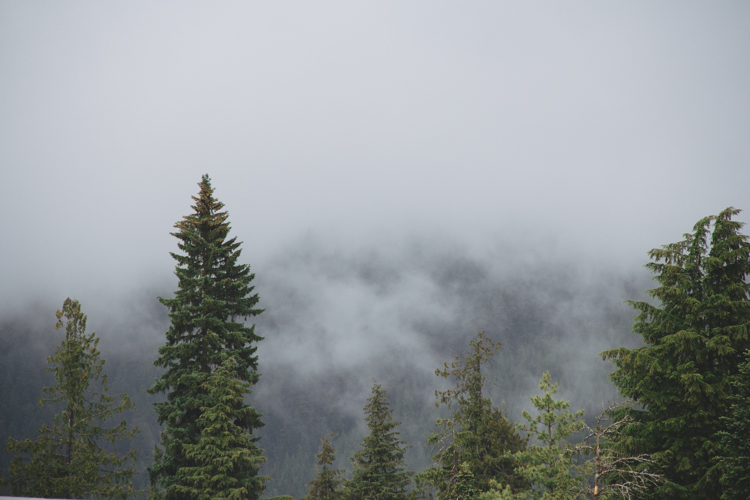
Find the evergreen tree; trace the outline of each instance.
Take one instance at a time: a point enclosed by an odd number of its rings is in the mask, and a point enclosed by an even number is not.
[[[347,485],[346,497],[350,500],[407,500],[407,486],[411,483],[412,473],[405,470],[404,454],[406,449],[405,442],[398,439],[399,432],[393,430],[401,423],[393,420],[386,393],[378,383],[372,386],[372,395],[364,409],[370,434],[363,439],[360,450],[352,458],[354,468],[352,478]]]
[[[587,490],[587,477],[591,475],[591,464],[578,464],[580,453],[587,451],[585,447],[571,445],[568,441],[569,437],[584,429],[583,410],[574,413],[569,411],[570,403],[561,399],[553,399],[558,390],[557,383],[552,384],[548,370],[543,376],[539,384],[540,390],[545,393],[541,396],[532,396],[531,401],[538,414],[534,417],[525,409],[522,414],[527,423],[518,427],[539,444],[533,444],[523,451],[515,453],[514,457],[518,463],[517,472],[533,485],[533,490],[521,493],[514,498],[573,500],[583,497]]]
[[[724,471],[721,482],[725,489],[721,500],[745,500],[750,498],[750,351],[745,352],[745,361],[740,367],[740,375],[734,383],[735,395],[732,400],[729,417],[722,417],[726,430],[719,433],[722,450],[721,466]]]
[[[255,411],[243,403],[244,395],[250,393],[250,385],[237,379],[235,357],[228,359],[210,375],[202,387],[208,395],[212,406],[203,407],[197,423],[201,429],[201,435],[197,444],[184,444],[185,456],[197,465],[179,470],[187,486],[173,483],[166,492],[178,498],[195,498],[199,500],[241,500],[258,497],[256,492],[263,490],[263,484],[268,478],[258,476],[259,468],[265,460],[254,440],[247,432],[256,417]]]
[[[18,455],[12,460],[9,482],[13,495],[38,497],[79,498],[94,496],[100,498],[126,498],[134,492],[131,481],[136,450],[132,449],[121,455],[115,450],[109,451],[102,446],[109,448],[116,442],[134,437],[139,429],[128,430],[124,420],[114,427],[103,428],[104,421],[134,406],[126,394],[121,395],[121,403],[115,406],[115,398],[107,394],[107,376],[102,373],[104,364],[97,347],[99,340],[95,333],[85,334],[87,318],[81,311],[79,302],[68,298],[56,315],[58,320],[55,329],[61,328],[65,317],[65,337],[53,356],[47,358],[47,371],[54,373],[58,385],[44,388],[45,397],[40,398],[39,404],[64,403],[64,410],[56,416],[52,430],[45,424],[40,430],[38,439],[18,441],[9,437],[5,450],[31,455],[27,463]],[[101,385],[101,393],[95,390]]]
[[[315,478],[311,481],[307,483],[308,489],[308,493],[300,500],[343,500],[343,494],[341,487],[343,480],[342,475],[342,470],[332,468],[333,464],[336,459],[334,450],[331,443],[327,437],[321,438],[321,452],[315,456],[318,458]],[[336,434],[330,434],[328,437],[333,438]]]
[[[716,499],[721,498],[720,467],[712,458],[720,452],[719,433],[723,417],[728,417],[744,351],[750,347],[750,284],[746,279],[750,270],[750,242],[740,232],[742,224],[731,219],[740,211],[730,207],[719,214],[701,219],[682,241],[651,250],[649,255],[653,261],[645,265],[654,273],[659,286],[647,292],[658,304],[641,301],[628,302],[639,312],[634,324],[634,331],[641,335],[646,345],[635,349],[620,348],[604,352],[602,357],[613,359],[616,369],[611,378],[623,396],[634,400],[640,406],[627,411],[634,421],[624,431],[620,444],[626,455],[649,454],[664,464],[665,483],[656,488],[648,498],[669,499]]]
[[[177,264],[178,289],[172,299],[159,299],[169,310],[171,325],[166,334],[166,344],[160,348],[155,365],[167,370],[148,391],[152,394],[166,394],[166,401],[155,404],[159,423],[165,425],[161,440],[162,449],[156,448],[153,466],[149,468],[153,497],[160,497],[164,492],[168,499],[187,498],[175,495],[176,486],[190,487],[186,473],[201,465],[185,453],[186,448],[198,444],[204,425],[199,421],[205,410],[214,406],[207,382],[212,372],[230,357],[234,358],[236,379],[253,385],[258,381],[256,343],[262,339],[254,331],[254,326],[246,326],[244,320],[263,312],[256,308],[258,297],[250,283],[253,279],[249,266],[238,262],[241,250],[236,238],[227,239],[230,227],[224,205],[214,198],[209,176],[204,175],[199,185],[200,191],[192,207],[193,212],[174,225],[178,231],[171,234],[179,239],[178,246],[184,254],[171,253]],[[262,426],[261,415],[245,404],[241,412],[243,416],[240,425],[252,435],[253,430]],[[248,492],[248,498],[258,498],[262,492],[262,482],[255,482],[256,490]],[[249,468],[245,474],[255,474],[256,468]]]
[[[437,420],[438,430],[429,437],[428,443],[438,448],[433,458],[435,465],[418,476],[419,484],[437,489],[439,498],[444,499],[454,498],[458,478],[461,473],[460,464],[465,463],[468,468],[463,477],[472,477],[472,488],[479,492],[488,491],[491,479],[510,487],[515,491],[523,489],[529,484],[514,472],[515,462],[509,454],[525,449],[526,441],[516,433],[513,425],[499,409],[493,406],[491,400],[483,395],[485,377],[482,373],[482,366],[490,360],[500,346],[480,331],[476,340],[469,341],[472,351],[463,361],[458,355],[449,363],[444,363],[444,369],[436,369],[436,375],[446,378],[454,378],[455,387],[444,391],[436,391],[437,405],[444,404],[453,412],[450,418]]]

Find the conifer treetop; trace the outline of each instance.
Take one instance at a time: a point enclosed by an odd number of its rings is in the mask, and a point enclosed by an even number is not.
[[[629,455],[648,454],[664,464],[665,482],[657,488],[656,497],[667,499],[687,498],[718,499],[722,494],[719,465],[713,458],[719,453],[722,418],[729,416],[743,354],[750,346],[750,243],[740,231],[745,224],[731,219],[741,211],[729,206],[717,215],[701,218],[683,240],[647,252],[651,260],[645,267],[653,272],[658,286],[645,292],[656,301],[628,301],[638,313],[632,330],[642,336],[645,346],[633,349],[622,347],[602,352],[602,358],[612,360],[616,368],[611,378],[621,395],[636,402],[639,407],[627,411],[633,422],[625,428],[620,443]]]
[[[56,498],[82,498],[92,496],[99,498],[126,498],[133,493],[132,478],[137,451],[133,449],[123,454],[109,450],[112,443],[133,437],[139,432],[137,428],[129,429],[124,419],[112,427],[105,426],[106,421],[117,414],[135,407],[126,394],[120,395],[121,401],[119,405],[115,403],[115,398],[107,393],[107,377],[102,372],[104,364],[97,346],[99,340],[96,333],[85,333],[87,316],[82,313],[79,301],[66,298],[62,309],[56,312],[57,321],[56,330],[65,327],[65,336],[55,353],[47,359],[46,371],[54,373],[57,385],[42,389],[46,397],[40,398],[39,404],[64,403],[64,408],[56,415],[53,427],[43,425],[36,440],[26,439],[21,442],[9,437],[5,450],[28,454],[31,460],[25,461],[18,455],[13,459],[8,482],[14,495]]]
[[[514,426],[483,392],[486,377],[481,368],[490,362],[500,346],[500,342],[495,342],[482,331],[478,331],[477,338],[470,341],[470,351],[464,356],[456,356],[434,372],[437,376],[455,381],[454,387],[441,391],[435,390],[436,406],[444,405],[453,412],[449,417],[436,419],[437,429],[428,438],[428,446],[434,447],[433,465],[416,476],[418,489],[436,488],[438,500],[454,499],[460,476],[464,482],[471,481],[471,487],[479,492],[488,491],[492,479],[504,484],[510,484],[513,490],[519,490],[526,486],[526,482],[514,472],[515,464],[508,454],[525,448],[526,440],[516,433]],[[466,474],[460,470],[463,462],[468,468]]]
[[[255,326],[246,324],[246,320],[264,311],[256,307],[259,299],[251,283],[254,278],[249,265],[239,263],[240,245],[236,238],[229,238],[230,227],[224,205],[216,199],[208,175],[204,175],[199,184],[199,194],[193,197],[192,211],[175,224],[176,231],[172,233],[178,240],[179,252],[170,253],[176,261],[175,274],[178,279],[178,287],[173,298],[158,298],[169,310],[170,326],[166,334],[166,343],[159,348],[159,356],[153,364],[166,370],[148,392],[166,394],[166,401],[155,403],[159,424],[166,424],[161,439],[163,449],[157,449],[153,466],[148,469],[154,492],[165,492],[167,500],[182,500],[183,488],[195,488],[197,483],[188,481],[188,474],[207,465],[201,461],[208,449],[198,452],[198,443],[207,443],[205,414],[220,412],[216,395],[206,385],[217,370],[231,359],[233,377],[240,383],[255,384],[259,381],[257,344],[262,338],[255,333]],[[263,426],[260,414],[247,404],[234,409],[234,423],[252,436],[253,430]],[[263,481],[257,475],[257,468],[247,466],[244,470],[227,471],[228,476],[246,482],[249,498],[256,498],[263,492]],[[190,456],[183,452],[187,448],[195,451]],[[226,369],[218,372],[226,377]]]
[[[321,438],[321,451],[316,456],[318,460],[316,467],[316,475],[314,479],[307,483],[308,493],[300,500],[339,500],[343,498],[343,493],[341,486],[344,480],[342,476],[343,470],[333,468],[333,464],[336,459],[335,453],[330,440],[334,438],[337,434],[333,433]]]
[[[398,438],[399,434],[395,429],[401,423],[393,420],[392,415],[393,411],[389,406],[387,395],[380,385],[373,379],[372,395],[364,409],[370,434],[363,439],[361,448],[352,458],[354,469],[351,480],[347,485],[346,497],[352,500],[356,499],[375,498],[383,500],[407,500],[406,488],[410,484],[413,473],[405,470],[404,454],[407,448],[406,443]]]

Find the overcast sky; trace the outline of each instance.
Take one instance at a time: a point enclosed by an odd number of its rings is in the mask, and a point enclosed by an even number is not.
[[[180,217],[187,214],[201,174],[208,172],[244,249],[244,260],[258,269],[301,239],[312,238],[340,251],[387,247],[412,239],[443,241],[477,254],[556,255],[637,268],[646,261],[646,250],[676,240],[700,218],[732,205],[750,211],[750,2],[440,2],[238,2],[37,2],[1,0],[0,5],[0,165],[2,180],[0,231],[0,293],[5,305],[37,295],[103,297],[169,279],[175,265],[167,253],[177,248],[169,232]]]

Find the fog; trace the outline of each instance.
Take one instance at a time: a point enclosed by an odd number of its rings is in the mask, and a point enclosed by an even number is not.
[[[547,367],[559,374],[563,395],[590,409],[614,394],[605,376],[611,368],[596,355],[606,348],[638,342],[629,332],[633,314],[621,301],[639,298],[650,285],[643,267],[648,249],[676,241],[699,219],[730,206],[749,209],[750,159],[750,6],[746,3],[654,2],[380,2],[368,6],[343,2],[202,3],[198,2],[37,2],[0,1],[0,163],[4,187],[0,202],[0,320],[5,325],[42,333],[66,296],[78,298],[109,351],[144,360],[163,342],[166,314],[155,298],[175,291],[173,224],[188,212],[201,175],[208,172],[243,249],[242,261],[252,265],[264,313],[257,318],[262,380],[254,392],[271,415],[280,380],[291,392],[327,379],[343,381],[333,407],[358,418],[374,375],[391,391],[408,382],[424,388],[426,403],[434,390],[434,371],[481,329],[503,343],[493,375],[497,400],[515,417]]]
[[[643,268],[624,273],[569,260],[543,261],[528,256],[505,261],[502,256],[479,258],[462,246],[421,239],[379,250],[344,251],[325,240],[307,236],[292,243],[256,270],[255,283],[264,312],[252,320],[264,340],[259,343],[260,379],[248,401],[262,413],[266,426],[258,432],[268,461],[263,471],[274,478],[266,493],[302,495],[312,474],[319,437],[335,431],[339,436],[335,443],[341,468],[350,469],[348,460],[367,431],[362,412],[374,378],[387,390],[404,439],[413,446],[406,456],[411,470],[422,470],[430,462],[426,439],[441,412],[434,407],[435,390],[448,387],[433,372],[456,355],[463,356],[480,328],[502,346],[483,374],[488,378],[483,392],[514,421],[521,421],[521,409],[531,409],[529,396],[538,392],[538,380],[547,369],[560,384],[559,395],[593,419],[607,403],[620,398],[606,377],[613,367],[598,355],[608,348],[639,345],[637,337],[629,332],[634,312],[622,301],[640,297],[651,281]],[[128,416],[128,422],[141,428],[141,435],[130,444],[140,449],[137,486],[144,487],[152,448],[159,438],[152,405],[157,399],[144,393],[160,372],[151,366],[168,325],[165,308],[156,301],[156,295],[170,296],[169,282],[160,287],[145,289],[102,307],[102,300],[84,309],[89,315],[89,331],[98,331],[113,393],[128,392],[139,409]],[[3,368],[0,391],[0,432],[19,437],[33,437],[42,420],[52,416],[51,409],[34,407],[44,381],[43,360],[59,341],[60,332],[53,332],[55,303],[38,301],[1,318],[0,363]],[[0,468],[10,455],[0,454]]]
[[[675,240],[699,218],[732,205],[743,209],[747,198],[750,115],[748,53],[750,7],[741,1],[710,5],[694,2],[565,3],[521,3],[381,2],[367,7],[340,2],[206,5],[198,2],[34,3],[9,1],[0,4],[0,152],[4,177],[0,248],[4,302],[40,293],[100,297],[139,287],[152,276],[170,276],[171,226],[187,211],[201,174],[208,172],[253,265],[266,261],[288,243],[308,232],[344,248],[383,245],[421,234],[463,242],[481,251],[488,245],[545,245],[549,251],[639,265],[647,249]]]

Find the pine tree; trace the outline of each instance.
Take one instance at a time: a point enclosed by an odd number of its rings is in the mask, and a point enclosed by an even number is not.
[[[378,383],[373,384],[372,395],[364,409],[370,434],[363,439],[360,450],[352,458],[354,468],[352,477],[347,486],[346,497],[350,500],[407,500],[407,486],[411,483],[412,473],[405,470],[404,454],[407,448],[404,441],[398,439],[399,432],[393,430],[401,423],[393,420],[386,393]]]
[[[734,381],[735,395],[732,399],[729,416],[721,418],[726,430],[719,432],[721,451],[720,464],[724,472],[721,478],[721,482],[725,489],[721,500],[745,500],[750,498],[750,351],[745,351],[745,362],[741,364],[739,377]]]
[[[105,361],[101,359],[97,347],[99,340],[95,333],[85,334],[87,318],[81,311],[79,302],[69,298],[64,301],[62,310],[58,310],[56,329],[61,329],[65,317],[65,337],[53,356],[47,358],[47,371],[54,373],[58,385],[44,388],[45,397],[40,398],[39,404],[64,403],[64,410],[56,416],[52,430],[45,424],[40,430],[39,439],[18,441],[9,437],[5,450],[30,454],[30,461],[24,462],[20,456],[15,457],[10,468],[10,484],[13,495],[64,498],[80,498],[92,496],[100,498],[126,498],[133,493],[131,478],[134,472],[135,448],[121,455],[116,450],[108,451],[114,443],[135,436],[139,429],[128,430],[124,420],[114,427],[102,427],[106,420],[134,406],[126,394],[121,395],[121,403],[115,406],[115,397],[107,395],[107,376],[102,372]]]
[[[523,489],[528,484],[514,472],[515,462],[507,455],[525,448],[526,441],[516,433],[513,425],[499,409],[493,406],[491,400],[483,395],[485,377],[482,373],[482,366],[490,360],[500,346],[480,330],[476,340],[469,341],[472,351],[463,361],[458,355],[449,363],[444,363],[444,369],[436,369],[436,375],[445,378],[452,378],[455,382],[454,388],[435,392],[437,398],[436,405],[444,404],[453,412],[449,418],[437,419],[438,431],[429,436],[428,443],[438,448],[433,457],[434,465],[418,476],[419,484],[437,489],[439,498],[444,499],[454,498],[456,484],[461,473],[460,464],[466,463],[475,491],[482,492],[489,490],[492,479],[515,490]]]
[[[750,347],[750,284],[746,279],[750,271],[750,244],[747,237],[739,233],[743,225],[731,219],[740,212],[730,207],[719,214],[701,219],[682,241],[651,250],[649,255],[653,261],[645,265],[654,273],[659,286],[646,292],[660,303],[654,305],[645,301],[630,301],[631,305],[640,312],[632,329],[643,337],[645,346],[634,349],[620,348],[604,352],[602,357],[613,359],[616,369],[611,378],[622,395],[635,401],[640,406],[628,411],[634,422],[625,429],[620,445],[626,455],[649,454],[664,464],[665,483],[654,489],[650,498],[667,499],[717,499],[721,497],[720,468],[712,458],[720,453],[719,433],[722,427],[722,418],[730,415],[731,397],[736,388],[743,352]]]
[[[228,359],[210,375],[202,387],[209,396],[210,406],[203,407],[197,422],[202,434],[197,444],[186,444],[183,448],[186,455],[196,466],[181,468],[180,472],[187,486],[176,484],[170,486],[166,493],[178,498],[195,498],[199,500],[241,500],[258,497],[255,492],[263,490],[263,483],[269,478],[258,476],[258,471],[265,460],[254,440],[244,429],[251,428],[256,415],[253,409],[244,404],[244,395],[250,393],[250,385],[237,379],[235,357]]]
[[[254,277],[249,266],[238,262],[241,250],[236,238],[227,239],[230,227],[224,205],[214,198],[209,176],[204,175],[199,185],[200,191],[192,207],[193,212],[174,225],[178,231],[171,234],[179,239],[178,246],[184,254],[171,253],[177,264],[178,289],[172,299],[159,299],[169,310],[171,325],[166,335],[166,344],[159,349],[160,356],[154,364],[166,370],[149,392],[166,395],[166,401],[155,404],[159,423],[165,425],[161,440],[162,448],[155,451],[153,466],[149,468],[153,496],[159,498],[164,492],[167,499],[186,498],[174,495],[175,486],[189,487],[185,470],[199,466],[196,460],[187,456],[183,450],[199,442],[203,427],[200,420],[205,408],[213,407],[212,399],[206,383],[214,370],[232,356],[235,361],[236,379],[253,385],[258,381],[256,345],[262,338],[255,334],[253,326],[243,324],[247,318],[260,314],[263,310],[255,308],[258,298],[250,284]],[[261,415],[245,404],[241,423],[252,436],[253,430],[262,427]],[[248,498],[258,498],[262,492],[262,483],[255,483],[258,489],[248,493]]]
[[[584,429],[583,410],[574,413],[569,410],[570,402],[552,398],[558,391],[557,383],[552,384],[550,374],[547,370],[540,381],[539,388],[544,394],[540,396],[532,396],[531,401],[537,412],[535,417],[525,409],[522,414],[527,423],[518,427],[538,444],[533,444],[523,451],[518,452],[513,455],[519,465],[516,471],[533,485],[533,490],[519,494],[516,498],[523,498],[573,500],[583,497],[588,488],[586,478],[591,475],[591,464],[578,464],[579,453],[587,451],[584,447],[571,445],[568,441],[569,437]]]
[[[336,434],[332,434],[321,439],[321,452],[315,456],[318,458],[315,478],[311,481],[307,483],[308,489],[308,493],[300,500],[343,500],[343,492],[341,488],[343,481],[342,475],[342,470],[332,468],[333,464],[336,459],[334,450],[328,437],[333,438]]]

